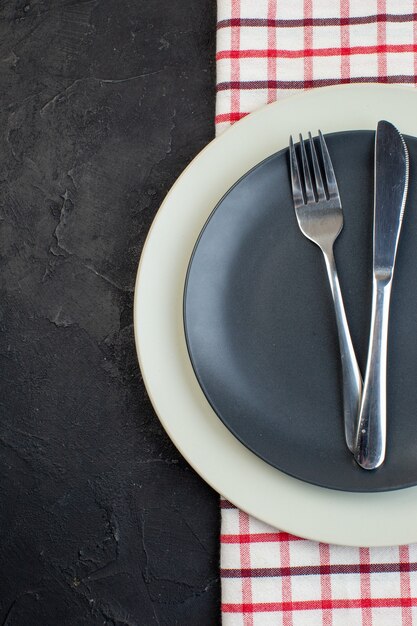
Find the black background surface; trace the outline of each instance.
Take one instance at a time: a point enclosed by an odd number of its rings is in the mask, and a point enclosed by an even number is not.
[[[163,432],[147,397],[137,365],[132,326],[133,289],[138,260],[149,226],[166,192],[187,163],[213,137],[214,92],[215,1],[125,0],[9,1],[0,4],[0,140],[1,282],[0,551],[0,623],[9,626],[199,624],[219,624],[218,533],[219,529],[218,498],[185,463]]]

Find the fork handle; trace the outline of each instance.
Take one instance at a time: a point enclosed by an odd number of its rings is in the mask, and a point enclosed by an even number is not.
[[[354,350],[347,320],[332,247],[327,250],[322,248],[325,260],[327,272],[333,298],[336,318],[340,351],[342,369],[343,391],[343,404],[345,439],[350,452],[354,452],[358,417],[362,391],[362,378]]]
[[[368,358],[361,406],[357,430],[357,437],[355,455],[357,462],[365,469],[372,470],[380,466],[384,462],[386,443],[386,380],[387,358],[387,346],[389,307],[392,280],[383,280],[374,278],[371,326],[369,344]]]

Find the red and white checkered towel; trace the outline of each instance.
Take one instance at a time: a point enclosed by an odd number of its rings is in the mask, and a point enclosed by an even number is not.
[[[216,125],[218,133],[261,105],[287,96],[302,89],[352,82],[373,82],[417,85],[417,0],[218,0],[217,61],[217,100]],[[417,544],[387,548],[354,548],[320,544],[292,536],[263,524],[222,499],[221,571],[222,581],[222,614],[224,626],[406,626],[417,625]]]

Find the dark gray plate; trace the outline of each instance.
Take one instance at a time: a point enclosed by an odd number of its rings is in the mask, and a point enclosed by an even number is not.
[[[319,249],[302,235],[297,225],[291,197],[287,149],[261,163],[242,178],[223,198],[211,215],[198,240],[189,266],[184,299],[184,323],[189,353],[198,380],[210,404],[229,430],[251,450],[273,466],[304,481],[331,488],[352,491],[376,491],[396,489],[417,484],[417,187],[413,183],[417,176],[417,139],[406,138],[410,154],[410,186],[398,253],[391,304],[388,368],[388,444],[386,461],[382,468],[372,472],[364,471],[355,463],[344,442],[340,364],[334,311],[323,259]],[[369,130],[331,134],[326,138],[337,176],[344,211],[344,227],[335,245],[335,255],[353,341],[361,369],[365,369],[371,307],[374,133]]]

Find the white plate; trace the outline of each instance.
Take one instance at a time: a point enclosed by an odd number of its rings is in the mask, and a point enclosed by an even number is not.
[[[342,130],[374,129],[379,119],[391,120],[405,134],[417,135],[417,93],[409,88],[369,85],[349,85],[313,90],[267,106],[245,118],[207,146],[191,163],[177,181],[163,203],[150,230],[141,259],[136,284],[134,314],[136,342],[142,374],[153,405],[166,431],[185,458],[211,486],[241,509],[276,527],[296,535],[320,541],[348,545],[394,545],[417,541],[417,487],[391,492],[366,494],[341,492],[318,487],[293,479],[265,463],[243,446],[224,426],[208,404],[196,380],[188,357],[184,334],[182,312],[184,283],[188,264],[195,242],[210,212],[230,186],[254,165],[287,145],[289,135],[319,128],[326,133]]]

